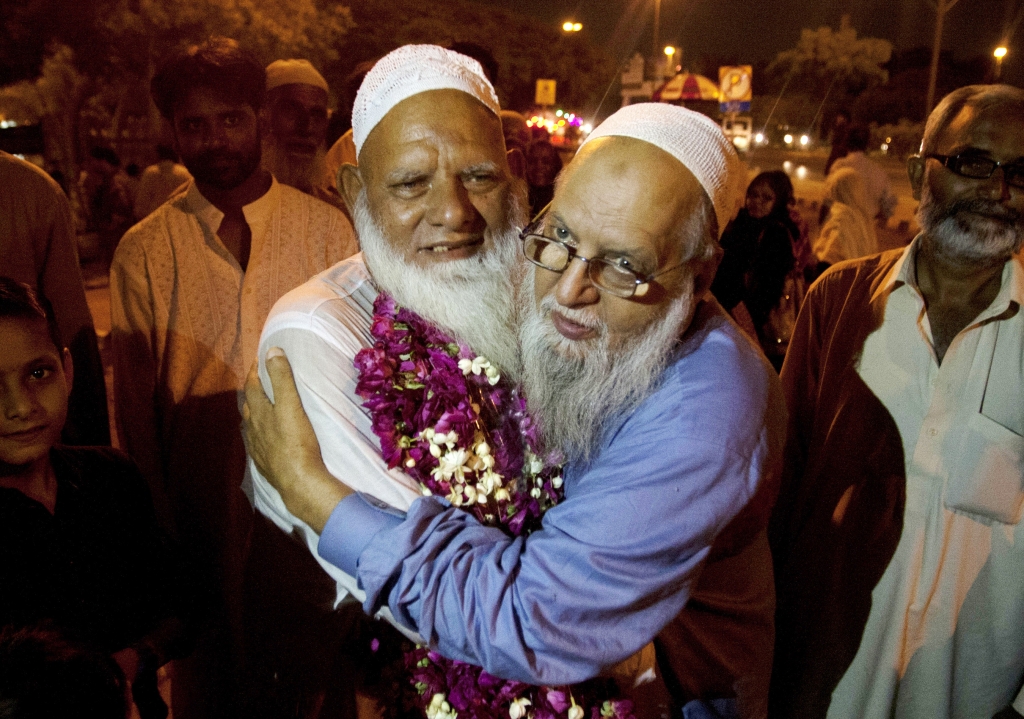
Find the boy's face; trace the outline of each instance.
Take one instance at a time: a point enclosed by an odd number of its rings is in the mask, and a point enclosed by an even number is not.
[[[70,356],[58,351],[49,336],[46,322],[41,319],[13,318],[0,318],[0,337],[5,338],[0,345],[0,467],[29,465],[47,457],[49,449],[58,442],[67,414],[67,407],[72,378]]]

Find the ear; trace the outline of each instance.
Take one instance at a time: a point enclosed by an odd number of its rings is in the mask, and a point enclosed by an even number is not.
[[[507,160],[511,172],[517,179],[525,179],[526,173],[526,159],[521,149],[514,147],[507,151]]]
[[[359,169],[356,165],[346,163],[338,170],[337,177],[337,189],[342,196],[350,214],[354,219],[355,213],[356,201],[364,186]]]
[[[926,159],[920,155],[914,155],[908,158],[907,165],[908,175],[915,200],[920,200],[921,196],[921,189],[923,185]]]
[[[65,347],[61,351],[63,368],[67,392],[69,396],[73,387],[74,373],[74,363],[69,349]]]

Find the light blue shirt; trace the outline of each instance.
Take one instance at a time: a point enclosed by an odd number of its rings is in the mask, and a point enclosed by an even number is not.
[[[475,664],[498,676],[536,684],[571,684],[590,678],[639,650],[684,609],[710,559],[740,555],[762,538],[774,497],[786,420],[777,378],[761,355],[713,301],[702,303],[659,387],[634,412],[609,431],[596,458],[587,466],[575,464],[565,467],[565,499],[545,514],[542,529],[525,538],[511,538],[434,496],[416,500],[405,516],[358,494],[340,502],[323,530],[318,549],[320,556],[359,578],[369,613],[386,603],[398,621],[416,630],[443,655]],[[759,593],[745,589],[724,602],[738,605]],[[768,651],[770,657],[772,594],[768,579]],[[767,545],[762,540],[760,550],[770,578]]]

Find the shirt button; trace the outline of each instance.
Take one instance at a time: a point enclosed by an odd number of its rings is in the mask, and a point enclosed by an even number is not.
[[[928,430],[928,434],[933,437],[937,435],[938,431],[936,428],[931,428]]]

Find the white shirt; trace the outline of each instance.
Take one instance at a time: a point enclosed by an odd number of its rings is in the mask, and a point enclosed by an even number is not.
[[[987,719],[1009,703],[1024,712],[1024,692],[1018,694],[1024,674],[1024,402],[1024,265],[1018,256],[1005,265],[1000,292],[988,308],[955,337],[939,366],[932,348],[932,335],[922,296],[916,286],[915,261],[919,239],[910,245],[871,300],[884,308],[884,323],[867,338],[858,368],[860,376],[890,412],[901,433],[906,464],[906,501],[901,539],[891,561],[872,594],[872,606],[857,655],[833,694],[828,717],[927,719],[946,717]]]
[[[359,254],[326,270],[281,298],[268,316],[259,345],[259,372],[265,391],[272,397],[272,390],[265,366],[266,352],[272,347],[282,347],[292,368],[302,403],[315,431],[327,469],[352,489],[372,496],[404,512],[421,493],[418,483],[399,469],[389,470],[381,455],[380,442],[372,430],[371,416],[355,390],[358,374],[353,362],[357,352],[374,344],[370,331],[376,291]],[[320,557],[317,551],[319,537],[312,528],[287,510],[278,493],[249,461],[255,507],[287,533],[298,532],[322,567],[338,584],[337,602],[350,593],[361,601],[365,598],[355,579]]]
[[[814,252],[821,261],[833,264],[846,260],[856,259],[878,253],[877,237],[872,221],[855,208],[840,202],[834,202],[831,206],[828,216],[813,244]]]
[[[242,209],[253,239],[245,272],[216,235],[224,215],[199,193],[194,182],[127,232],[117,248],[111,269],[111,313],[116,412],[123,448],[132,454],[149,480],[162,521],[173,526],[173,515],[216,529],[232,493],[236,493],[244,475],[245,459],[239,428],[238,402],[266,315],[279,296],[357,250],[353,229],[341,211],[274,180],[267,193]]]
[[[863,151],[852,151],[844,157],[835,161],[830,169],[830,173],[845,167],[853,169],[861,178],[864,184],[866,197],[870,207],[874,213],[872,219],[876,216],[881,215],[888,219],[893,213],[898,202],[892,190],[888,175],[880,165],[868,158]]]

